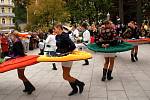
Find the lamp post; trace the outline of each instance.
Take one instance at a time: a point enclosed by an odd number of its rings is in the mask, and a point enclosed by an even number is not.
[[[28,14],[29,16],[28,11],[28,6],[26,6],[27,16],[27,24],[29,24],[29,17]]]
[[[110,20],[110,13],[108,11],[107,16],[107,20]]]

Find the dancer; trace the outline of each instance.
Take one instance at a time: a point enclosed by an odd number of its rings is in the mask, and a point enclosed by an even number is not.
[[[86,22],[85,24],[84,22],[81,26],[82,32],[83,30],[82,37],[82,41],[84,45],[86,45],[90,43],[90,32],[88,30]],[[89,65],[89,61],[87,60],[84,61],[86,62],[82,65]]]
[[[52,53],[56,51],[56,44],[55,35],[53,33],[53,29],[49,29],[49,34],[45,42],[46,43],[45,50],[47,53],[48,56],[50,52],[50,56],[51,54]],[[52,69],[55,70],[57,70],[56,65],[55,63],[52,63],[53,67]]]
[[[12,52],[11,57],[13,58],[26,56],[24,52],[24,48],[23,45],[16,32],[10,34],[10,38],[13,44],[12,48]],[[19,79],[22,80],[25,87],[25,90],[24,88],[23,92],[27,92],[27,94],[32,94],[33,91],[35,91],[35,88],[31,83],[26,77],[24,73],[25,69],[26,68],[20,68],[18,69],[17,70]]]
[[[69,37],[69,35],[67,33],[63,32],[63,26],[59,24],[54,27],[54,31],[57,35],[56,36],[56,45],[57,47],[56,52],[58,53],[65,54],[71,52],[76,48],[74,43],[73,43]],[[67,95],[70,96],[74,95],[78,93],[78,87],[79,89],[79,93],[82,93],[85,85],[84,82],[82,82],[75,78],[70,75],[71,68],[73,63],[74,62],[71,61],[67,62],[63,62],[61,63],[63,71],[63,77],[65,81],[66,79],[69,83],[72,89],[72,91]]]
[[[110,21],[106,21],[105,20],[104,25],[102,25],[100,33],[97,38],[96,36],[95,39],[95,40],[97,44],[98,45],[104,48],[106,48],[110,46],[114,46],[116,45],[115,42],[115,38],[116,34],[115,30],[112,26],[112,23]],[[112,80],[113,78],[111,75],[113,70],[115,58],[115,53],[104,53],[104,57],[105,61],[103,71],[103,75],[101,80],[104,81],[106,80],[106,76],[107,76],[107,80]]]
[[[128,23],[128,27],[124,33],[123,33],[122,37],[125,39],[139,39],[139,31],[137,25],[136,26],[134,21],[130,21],[132,22]],[[131,51],[131,61],[134,62],[138,61],[138,55],[137,57],[138,53],[138,48],[139,50],[138,45],[136,42],[134,45],[134,47]]]

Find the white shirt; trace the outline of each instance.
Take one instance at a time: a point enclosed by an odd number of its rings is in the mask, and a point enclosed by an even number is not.
[[[55,51],[56,49],[56,42],[55,35],[49,35],[46,40],[45,42],[46,44],[45,50],[48,51]],[[50,47],[47,47],[48,44]]]
[[[78,29],[76,29],[73,31],[73,35],[76,37],[79,37],[79,33]]]
[[[83,31],[83,41],[88,41],[89,44],[90,42],[90,33],[87,29],[84,33]]]

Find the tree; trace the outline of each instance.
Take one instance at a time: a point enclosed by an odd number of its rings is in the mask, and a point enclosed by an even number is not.
[[[32,0],[14,0],[12,1],[16,4],[14,5],[21,5],[26,7],[26,6],[30,5],[31,1]]]
[[[110,0],[67,0],[66,2],[66,6],[67,8],[70,12],[72,19],[75,20],[90,19],[96,19],[96,21],[98,21],[100,17],[101,16],[106,15],[109,11],[112,5],[112,1]]]
[[[55,24],[53,23],[57,21],[61,22],[66,21],[69,19],[70,15],[66,10],[64,7],[65,2],[61,0],[41,0],[37,2],[35,2],[35,0],[34,1],[29,7],[29,20],[30,24],[31,24],[36,27],[48,27],[52,24]]]
[[[17,21],[17,24],[21,23],[25,23],[27,20],[27,10],[26,9],[29,4],[30,6],[30,4],[32,0],[13,0],[13,1],[15,5],[14,10],[15,15],[15,19],[14,19],[16,23]]]

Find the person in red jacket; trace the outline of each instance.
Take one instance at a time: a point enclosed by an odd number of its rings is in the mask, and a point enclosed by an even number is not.
[[[1,37],[2,37],[0,33],[0,59],[1,57],[2,50],[1,45]]]
[[[1,36],[1,40],[2,54],[2,58],[6,57],[7,55],[8,57],[9,49],[9,44],[8,39],[6,35],[7,34],[2,34]]]

